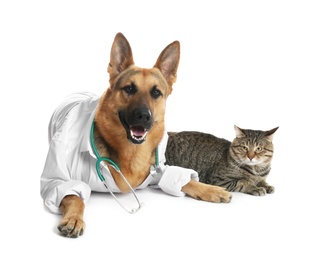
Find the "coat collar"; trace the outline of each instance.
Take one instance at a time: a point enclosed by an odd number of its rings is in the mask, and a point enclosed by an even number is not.
[[[83,152],[88,152],[90,153],[92,157],[96,158],[96,157],[93,152],[93,150],[91,146],[90,138],[91,128],[93,121],[95,117],[95,115],[96,109],[95,109],[90,116],[86,124],[85,130],[84,130],[81,144],[80,151]]]

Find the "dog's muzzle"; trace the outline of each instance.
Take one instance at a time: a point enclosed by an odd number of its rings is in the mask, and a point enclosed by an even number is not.
[[[120,111],[119,112],[119,116],[120,120],[126,131],[128,140],[135,144],[140,144],[144,142],[149,130],[151,129],[153,122],[153,117],[151,111],[146,107],[139,107],[129,112],[124,110]]]

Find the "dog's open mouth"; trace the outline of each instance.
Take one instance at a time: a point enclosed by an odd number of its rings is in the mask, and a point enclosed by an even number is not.
[[[145,140],[148,133],[151,127],[151,122],[139,123],[135,122],[131,122],[122,110],[119,113],[119,118],[122,124],[126,131],[127,137],[127,138],[131,143],[136,144],[142,144]]]
[[[137,141],[138,142],[142,142],[144,141],[146,136],[148,132],[148,130],[141,126],[132,126],[130,127],[129,127],[131,138]]]

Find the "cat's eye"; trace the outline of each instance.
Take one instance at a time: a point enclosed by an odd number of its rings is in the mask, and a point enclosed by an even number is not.
[[[246,151],[248,151],[248,147],[246,146],[242,146],[242,149]]]
[[[262,147],[257,147],[256,150],[258,152],[262,151]]]

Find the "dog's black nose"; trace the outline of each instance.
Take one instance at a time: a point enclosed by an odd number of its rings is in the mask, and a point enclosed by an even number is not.
[[[134,119],[135,123],[147,123],[151,121],[151,116],[152,118],[151,112],[150,110],[144,107],[140,107],[140,108],[135,109],[134,114]]]

